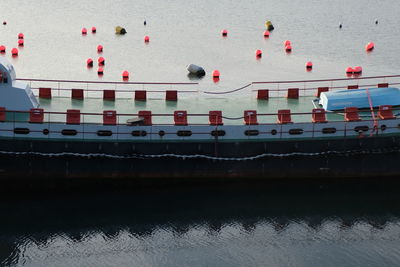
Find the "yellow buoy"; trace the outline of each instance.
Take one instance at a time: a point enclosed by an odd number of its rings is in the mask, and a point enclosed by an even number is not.
[[[122,26],[119,26],[115,27],[116,34],[125,34],[126,32],[125,28],[121,27]]]
[[[265,22],[265,26],[268,31],[272,31],[274,29],[274,25],[273,27],[271,20],[270,22],[269,20]]]

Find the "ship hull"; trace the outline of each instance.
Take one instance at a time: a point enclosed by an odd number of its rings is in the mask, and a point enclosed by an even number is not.
[[[279,178],[327,178],[396,176],[400,176],[400,137],[396,136],[320,140],[250,141],[235,142],[135,142],[100,142],[17,140],[0,140],[0,179],[8,180],[44,178],[57,179],[100,178],[123,178],[127,179],[170,178],[250,178],[270,179]]]

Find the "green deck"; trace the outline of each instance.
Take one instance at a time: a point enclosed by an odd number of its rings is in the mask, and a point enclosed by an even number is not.
[[[147,101],[136,101],[132,99],[124,98],[118,98],[114,101],[108,101],[101,98],[86,98],[83,100],[76,100],[69,97],[54,97],[50,99],[39,98],[40,106],[47,112],[66,112],[67,109],[80,109],[82,113],[97,113],[101,114],[104,110],[116,110],[118,114],[131,114],[133,115],[119,116],[118,123],[125,123],[127,119],[134,117],[137,112],[141,110],[150,110],[154,114],[167,114],[172,115],[175,110],[185,110],[189,113],[188,122],[192,124],[208,124],[208,112],[211,110],[221,110],[224,117],[232,118],[236,119],[230,119],[224,118],[224,124],[228,125],[243,124],[243,114],[244,110],[257,110],[258,115],[268,113],[275,115],[259,115],[258,118],[259,123],[275,123],[277,118],[277,110],[282,109],[289,109],[294,113],[310,113],[314,107],[312,101],[315,97],[311,96],[301,97],[298,99],[289,99],[282,97],[274,97],[267,100],[258,100],[253,96],[245,95],[247,96],[221,97],[187,96],[178,99],[178,101],[165,101],[164,99],[148,98]],[[153,116],[153,124],[173,124],[173,116]],[[44,121],[61,122],[65,121],[65,114],[45,114]],[[294,115],[293,113],[292,118],[293,122],[311,122],[311,114]],[[81,122],[102,122],[102,117],[97,115],[82,115]],[[327,119],[331,121],[342,121],[344,116],[335,114],[328,114]],[[18,119],[23,120],[28,117],[19,115]],[[190,114],[202,114],[205,116],[190,116]],[[9,114],[7,118],[11,121],[13,115]]]

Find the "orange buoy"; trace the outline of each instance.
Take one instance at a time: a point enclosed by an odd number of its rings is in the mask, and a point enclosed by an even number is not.
[[[93,67],[93,60],[90,58],[88,58],[86,62],[88,67]]]
[[[105,65],[105,59],[103,57],[99,57],[98,60],[98,64],[101,65]]]
[[[354,66],[353,72],[356,74],[360,74],[362,71],[362,67],[360,66],[356,66],[355,68]]]
[[[258,51],[257,49],[255,53],[257,58],[263,57],[262,56],[262,51],[258,49]]]
[[[101,67],[99,67],[97,72],[99,76],[100,75],[103,75],[104,73],[104,69]]]
[[[270,33],[267,29],[265,32],[264,30],[264,36],[265,38],[269,38],[270,37]]]
[[[285,51],[289,53],[292,51],[292,47],[290,44],[285,46]]]
[[[368,51],[372,51],[374,48],[374,43],[372,42],[370,42],[365,46],[365,50]]]
[[[212,73],[213,78],[219,78],[220,76],[220,72],[218,70],[214,70]]]
[[[12,56],[18,56],[18,52],[19,52],[17,48],[12,48],[11,52]]]
[[[4,45],[0,45],[0,53],[5,53],[6,51],[6,47]]]
[[[23,39],[19,39],[18,42],[18,46],[24,46],[24,40]]]
[[[225,29],[221,31],[222,36],[226,37],[228,34],[228,30]]]
[[[86,28],[82,28],[82,32],[81,30],[82,35],[86,35],[87,33],[87,29]]]
[[[19,33],[18,35],[18,39],[24,39],[24,34],[23,33]]]
[[[103,53],[103,46],[102,45],[98,45],[97,48],[97,52],[101,53],[102,51]]]
[[[307,61],[305,65],[307,69],[312,69],[313,65],[314,64],[310,61],[308,61],[308,63]]]
[[[145,36],[144,38],[144,42],[148,43],[150,40],[149,36]]]
[[[286,46],[290,46],[291,44],[292,43],[288,40],[287,39],[284,43],[285,48]]]
[[[354,73],[354,69],[351,67],[347,67],[346,69],[346,73],[349,74],[350,74]]]
[[[126,69],[124,72],[123,70],[122,76],[123,80],[125,80],[129,79],[129,73]]]
[[[91,29],[92,33],[96,33],[97,31],[96,27],[93,26]]]

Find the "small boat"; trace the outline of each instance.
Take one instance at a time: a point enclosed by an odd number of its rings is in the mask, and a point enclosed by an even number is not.
[[[44,178],[59,179],[84,178],[114,178],[137,179],[160,178],[238,178],[253,177],[265,179],[280,178],[308,178],[390,176],[400,176],[400,126],[396,106],[400,105],[399,90],[385,81],[399,79],[400,75],[322,80],[253,82],[232,91],[206,91],[198,88],[196,83],[109,82],[30,79],[17,79],[13,66],[5,58],[0,58],[0,180]]]

